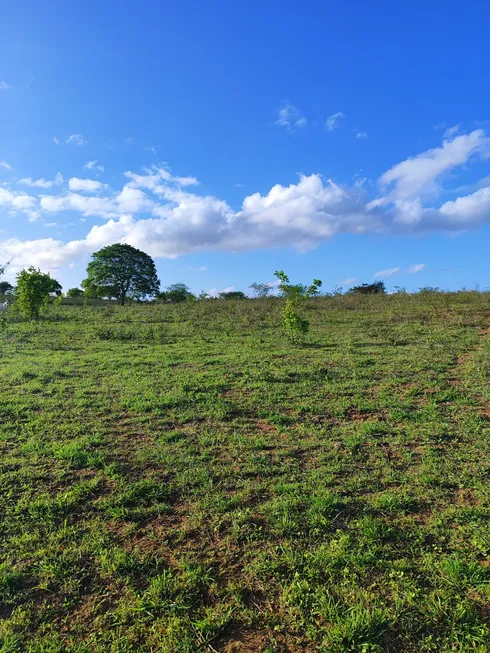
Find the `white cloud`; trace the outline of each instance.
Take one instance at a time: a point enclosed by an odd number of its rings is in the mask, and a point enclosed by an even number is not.
[[[54,136],[52,140],[53,143],[57,145],[60,145],[61,143],[59,139],[55,136]]]
[[[154,202],[141,190],[126,185],[120,192],[110,197],[81,195],[75,192],[70,192],[59,195],[40,195],[40,206],[43,211],[50,213],[54,213],[62,211],[76,211],[85,217],[94,216],[108,219],[115,218],[128,213],[140,213],[154,208]],[[88,190],[88,185],[84,183],[92,180],[81,180],[77,178],[70,178],[71,189]],[[99,187],[106,187],[103,183]],[[101,182],[93,182],[98,184]]]
[[[0,187],[0,207],[6,207],[15,210],[25,210],[30,209],[34,206],[36,202],[35,198],[25,193],[10,191],[6,188]]]
[[[80,146],[85,145],[88,141],[80,134],[72,134],[67,138],[66,143],[75,145]]]
[[[108,219],[106,224],[94,226],[83,240],[66,243],[51,243],[47,251],[45,242],[38,243],[45,250],[35,258],[35,262],[52,260],[54,264],[68,263],[74,258],[86,255],[94,249],[113,242],[126,242],[147,252],[152,256],[174,258],[187,252],[226,250],[238,251],[277,246],[296,246],[301,252],[315,247],[323,240],[341,232],[360,233],[381,229],[381,221],[371,213],[367,213],[362,209],[366,199],[359,189],[344,190],[330,181],[324,182],[318,175],[300,176],[298,183],[285,187],[277,184],[266,195],[254,194],[246,197],[240,211],[235,211],[224,201],[211,196],[200,196],[175,187],[174,182],[168,181],[165,192],[162,180],[154,189],[164,201],[152,199],[140,189],[126,185],[120,192],[109,197],[84,196],[73,192],[56,195],[40,195],[40,208],[46,214],[69,210],[79,212],[83,217],[96,216]],[[36,241],[15,242],[16,259],[20,261],[26,252],[32,257]],[[141,180],[137,183],[154,184],[154,180]],[[150,213],[150,217],[136,219],[143,213]],[[12,240],[7,253],[11,252],[14,245]]]
[[[359,280],[356,278],[347,278],[340,282],[341,287],[342,286],[349,286],[357,282]]]
[[[95,180],[89,179],[82,179],[75,177],[69,178],[68,185],[69,189],[75,191],[84,191],[91,192],[100,190],[106,187],[107,185]]]
[[[456,123],[456,125],[450,127],[445,130],[443,136],[446,139],[450,139],[452,138],[458,133],[460,129],[460,125]]]
[[[190,186],[199,185],[199,181],[194,177],[174,177],[173,179],[175,182],[181,186]]]
[[[57,226],[57,223],[55,222],[46,222],[48,223],[44,223],[45,228],[51,228]]]
[[[44,178],[37,179],[33,179],[29,177],[27,178],[22,178],[16,183],[32,187],[45,188],[49,188],[53,185],[53,181],[42,179]]]
[[[207,266],[203,265],[204,266],[194,267],[189,267],[188,270],[194,272],[206,272],[207,270]]]
[[[285,128],[288,131],[295,131],[296,128],[303,128],[307,125],[307,120],[297,107],[287,101],[285,101],[281,107],[276,110],[277,118],[275,124]]]
[[[340,111],[328,116],[328,117],[325,124],[327,131],[331,131],[335,130],[338,126],[339,120],[345,117],[344,113]]]
[[[138,188],[145,188],[153,191],[164,181],[170,181],[171,175],[166,170],[150,169],[146,168],[145,171],[148,174],[142,175],[128,171],[127,170],[124,174],[130,181],[127,186]]]
[[[17,183],[23,185],[45,189],[50,188],[54,185],[61,185],[64,181],[63,176],[58,172],[55,176],[54,180],[47,180],[43,178],[35,179],[28,177],[19,179]]]
[[[192,177],[177,177],[167,168],[153,166],[138,173],[127,170],[122,188],[113,191],[103,185],[87,187],[84,182],[101,182],[72,178],[69,189],[33,197],[0,186],[0,205],[11,211],[21,211],[33,221],[41,215],[47,220],[62,211],[69,211],[84,222],[87,217],[105,218],[107,223],[94,225],[82,239],[69,242],[56,240],[22,241],[14,239],[0,243],[0,261],[14,252],[18,262],[49,267],[68,264],[102,246],[115,242],[125,242],[148,252],[151,256],[173,258],[184,254],[207,251],[241,251],[293,246],[302,253],[341,233],[359,234],[392,233],[401,235],[436,229],[453,233],[490,221],[490,184],[473,193],[436,206],[424,204],[423,195],[428,185],[438,182],[437,170],[445,172],[457,161],[486,156],[489,138],[478,130],[472,134],[457,136],[453,142],[445,141],[440,147],[398,164],[381,177],[391,179],[395,189],[371,201],[369,184],[342,186],[317,174],[301,175],[296,182],[289,185],[276,184],[266,193],[250,193],[237,210],[225,201],[212,195],[201,195],[189,188],[196,180]],[[376,277],[387,277],[401,270],[394,268],[377,272]],[[414,274],[416,265],[403,271]],[[80,189],[87,194],[75,191],[73,179]],[[416,168],[421,163],[424,175]]]
[[[426,264],[415,264],[409,267],[408,267],[406,271],[410,274],[414,274],[419,272],[426,268]]]
[[[117,205],[113,199],[104,197],[92,196],[85,196],[72,192],[60,196],[52,195],[41,195],[40,200],[40,207],[46,212],[53,213],[70,210],[78,212],[85,216],[96,216],[105,218],[116,217],[123,211],[117,211]]]
[[[199,181],[195,177],[191,176],[182,177],[174,176],[166,169],[154,165],[149,168],[144,168],[145,174],[139,174],[128,171],[123,174],[130,180],[127,186],[138,188],[146,188],[158,194],[164,194],[168,192],[167,184],[171,183],[177,186],[188,186],[199,185]]]
[[[5,91],[9,89],[10,88],[8,84],[4,81],[0,81],[0,91]]]
[[[380,199],[377,204],[401,201],[429,194],[436,195],[439,190],[436,181],[442,174],[464,164],[477,155],[486,156],[490,153],[490,140],[483,130],[479,129],[470,133],[457,136],[451,141],[444,141],[441,147],[431,149],[394,166],[380,177],[380,183],[384,188],[392,185],[392,189],[385,197]]]
[[[440,207],[439,212],[440,216],[448,223],[456,223],[460,226],[470,226],[473,224],[488,220],[490,216],[490,186],[479,189],[479,190],[467,196],[460,197],[455,200],[446,202]]]
[[[379,278],[390,277],[399,272],[401,268],[397,267],[394,267],[394,268],[382,270],[379,271],[374,274],[374,278]]]
[[[118,211],[124,213],[139,213],[153,207],[154,203],[144,192],[139,189],[128,187],[130,186],[125,186],[118,195],[115,200],[118,207]]]
[[[362,140],[367,139],[368,136],[367,132],[363,131],[358,131],[356,135],[356,138]]]
[[[83,167],[90,170],[94,169],[95,170],[100,172],[104,172],[105,170],[104,166],[99,164],[97,160],[94,160],[87,162]]]
[[[11,165],[5,161],[0,161],[0,168],[3,168],[10,171],[13,169]]]

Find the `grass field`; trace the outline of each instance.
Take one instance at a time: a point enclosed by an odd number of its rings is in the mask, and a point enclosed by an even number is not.
[[[320,298],[305,305],[312,327],[305,346],[292,347],[281,332],[281,300],[205,301],[189,305],[106,307],[54,307],[40,323],[22,323],[9,314],[0,335],[0,492],[0,652],[241,652],[356,651],[363,652],[490,651],[490,336],[486,335],[490,305],[489,294],[464,293]]]

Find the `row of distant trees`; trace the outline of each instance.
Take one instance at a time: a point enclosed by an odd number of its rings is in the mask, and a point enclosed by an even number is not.
[[[196,297],[184,283],[175,283],[160,292],[160,284],[153,259],[147,254],[127,244],[114,244],[95,252],[87,268],[87,277],[82,283],[82,288],[72,288],[66,294],[70,297],[78,297],[115,299],[123,306],[128,298],[139,300],[151,298],[161,302],[176,303],[200,299],[208,299],[209,295],[203,292]],[[353,294],[384,294],[386,290],[383,281],[370,284],[364,284],[351,288],[349,292]],[[273,284],[256,282],[249,286],[255,297],[260,298],[268,297],[274,288]],[[241,291],[227,291],[219,294],[217,298],[238,300],[247,299],[247,295]],[[299,294],[305,294],[308,288],[298,283],[295,288]]]
[[[119,304],[124,305],[128,299],[139,301],[149,300],[168,303],[176,303],[212,298],[205,292],[195,296],[184,283],[176,283],[161,290],[154,261],[149,255],[127,244],[115,244],[103,248],[93,254],[87,268],[87,275],[81,284],[82,288],[71,288],[66,293],[66,297],[77,298],[116,300]],[[11,297],[15,298],[25,316],[31,318],[37,318],[42,307],[49,301],[49,297],[62,298],[62,286],[57,280],[35,268],[31,267],[18,273],[15,287],[7,281],[0,281],[0,297],[4,299]],[[301,284],[291,285],[280,272],[277,284],[255,282],[249,287],[255,298],[269,298],[276,286],[283,297],[305,297],[319,294],[320,281],[313,294],[311,290],[313,286],[305,286]],[[383,280],[374,283],[357,285],[349,289],[348,294],[377,295],[387,294]],[[249,299],[243,291],[227,291],[219,294],[217,298],[228,300],[240,300]],[[341,294],[343,289],[337,288],[333,294]],[[0,267],[0,277],[6,266]],[[420,289],[431,291],[438,289]]]

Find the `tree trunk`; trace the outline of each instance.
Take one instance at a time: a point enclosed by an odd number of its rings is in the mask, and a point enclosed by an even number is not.
[[[121,294],[120,303],[123,307],[125,304],[125,294],[124,292]]]

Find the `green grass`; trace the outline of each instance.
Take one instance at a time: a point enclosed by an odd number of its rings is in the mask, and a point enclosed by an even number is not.
[[[485,331],[490,311],[490,295],[467,292],[421,296],[315,298],[304,306],[312,327],[305,346],[291,346],[283,335],[280,300],[240,302],[209,301],[173,306],[53,307],[40,323],[20,323],[12,313],[2,322],[0,340],[0,649],[1,653],[261,651],[382,652],[490,652],[490,338]]]

